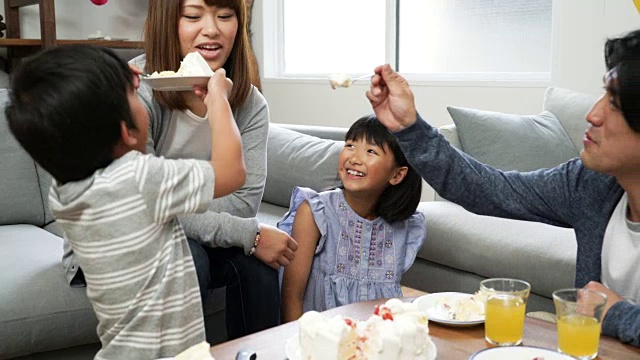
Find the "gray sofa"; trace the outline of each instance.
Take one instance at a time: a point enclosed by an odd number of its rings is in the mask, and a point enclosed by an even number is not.
[[[62,243],[58,230],[47,208],[47,191],[51,178],[35,164],[10,135],[4,116],[4,107],[0,107],[0,236],[0,358],[45,359],[57,358],[74,359],[90,359],[100,346],[95,334],[96,320],[83,288],[71,288],[66,283],[61,265]],[[527,310],[553,310],[549,296],[554,289],[573,285],[575,245],[572,231],[539,224],[472,215],[457,205],[438,199],[420,204],[419,210],[426,214],[428,229],[427,239],[414,264],[403,278],[403,284],[427,292],[450,291],[475,292],[481,279],[497,276],[511,276],[528,280],[532,285],[532,297]],[[268,145],[268,173],[264,196],[258,216],[261,222],[274,225],[287,209],[292,187],[298,184],[319,190],[337,184],[336,172],[337,160],[346,128],[271,124]],[[585,127],[584,115],[595,98],[561,89],[550,88],[545,95],[545,108],[555,113],[577,148]],[[222,289],[217,289],[205,307],[205,319],[210,342],[224,341],[224,298]],[[455,125],[440,129],[455,146],[462,147]],[[0,105],[6,102],[6,91],[0,89]]]

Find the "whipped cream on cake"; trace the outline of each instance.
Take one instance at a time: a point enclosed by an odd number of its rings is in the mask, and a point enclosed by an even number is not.
[[[416,304],[405,303],[398,299],[391,299],[384,304],[377,306],[372,316],[364,321],[357,321],[337,316],[332,318],[328,318],[314,311],[307,312],[299,319],[301,359],[306,360],[324,359],[331,360],[357,360],[361,359],[374,360],[430,360],[434,358],[435,346],[429,337],[428,320],[427,315],[419,310]]]
[[[353,81],[350,75],[341,73],[339,74],[332,74],[330,77],[330,82],[332,89],[335,89],[339,87],[349,87],[352,83]]]
[[[302,359],[354,359],[356,355],[358,336],[356,331],[355,324],[352,320],[338,316],[330,318],[326,317],[315,311],[308,311],[301,316],[299,320],[300,331],[299,335],[301,348]]]
[[[193,52],[186,55],[185,57],[181,62],[180,68],[176,71],[170,71],[170,70],[152,73],[149,77],[178,76],[212,76],[214,73],[206,61],[199,52]]]

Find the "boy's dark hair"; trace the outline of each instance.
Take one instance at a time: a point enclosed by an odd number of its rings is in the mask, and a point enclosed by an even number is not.
[[[127,63],[114,52],[106,48],[88,45],[72,45],[51,48],[23,61],[11,75],[10,100],[5,110],[10,130],[18,141],[33,158],[60,183],[84,179],[113,162],[113,148],[121,138],[120,124],[123,120],[128,128],[135,128],[128,99],[128,93],[133,87],[132,73]]]
[[[607,40],[605,44],[605,61],[607,69],[614,80],[609,83],[607,90],[613,94],[615,103],[618,104],[627,122],[634,132],[640,133],[640,30],[635,30],[622,37]]]
[[[345,140],[354,140],[363,139],[384,149],[385,144],[390,149],[394,156],[397,165],[408,167],[408,171],[403,181],[396,185],[391,185],[386,188],[381,195],[375,210],[376,214],[381,217],[387,222],[392,223],[396,221],[405,220],[415,213],[420,201],[422,186],[422,180],[420,176],[408,162],[395,137],[389,132],[385,126],[380,123],[375,115],[367,115],[357,120],[350,128],[345,136]]]

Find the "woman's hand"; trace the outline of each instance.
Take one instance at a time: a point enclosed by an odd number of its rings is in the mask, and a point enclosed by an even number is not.
[[[382,124],[392,131],[399,131],[412,125],[417,120],[417,112],[415,108],[414,96],[406,80],[399,74],[392,69],[389,64],[376,67],[371,82],[371,88],[367,90],[366,95],[370,102],[377,117]]]
[[[256,248],[255,256],[260,260],[272,268],[277,269],[281,266],[286,266],[295,258],[295,252],[298,248],[297,242],[285,232],[271,226],[264,224],[260,224],[261,228],[260,235],[261,239],[259,244]]]

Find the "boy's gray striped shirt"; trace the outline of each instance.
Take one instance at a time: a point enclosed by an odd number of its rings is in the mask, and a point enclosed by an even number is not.
[[[172,356],[205,339],[201,300],[195,269],[184,232],[176,217],[180,215],[205,211],[213,195],[214,173],[209,163],[197,160],[169,160],[132,151],[97,172],[90,178],[60,185],[54,181],[50,194],[50,206],[56,220],[60,223],[82,269],[87,283],[87,293],[99,321],[97,331],[103,346],[95,357],[109,359],[121,358],[150,359]]]

